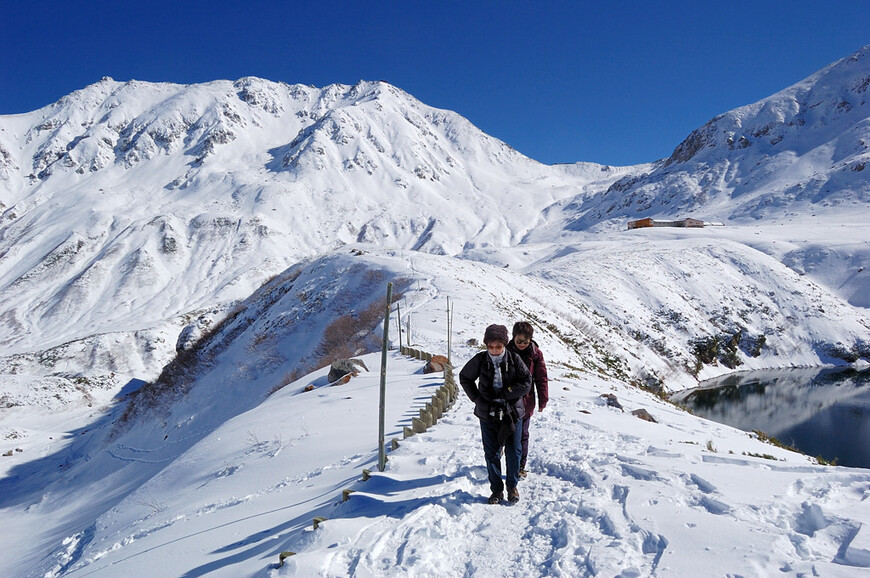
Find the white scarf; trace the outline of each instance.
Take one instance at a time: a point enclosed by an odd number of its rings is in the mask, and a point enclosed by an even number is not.
[[[500,366],[501,362],[504,360],[507,350],[505,349],[502,354],[498,356],[494,356],[488,352],[488,354],[494,366],[493,386],[496,391],[503,389],[503,378]]]

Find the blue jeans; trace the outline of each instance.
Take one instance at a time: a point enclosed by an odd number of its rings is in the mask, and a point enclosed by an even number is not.
[[[522,446],[520,465],[520,470],[526,469],[530,433],[529,430],[531,414],[523,419],[522,428],[521,446]]]
[[[506,439],[504,444],[507,475],[505,481],[502,480],[501,457],[501,449],[498,438],[498,433],[501,426],[500,423],[480,419],[483,446],[490,488],[492,493],[503,492],[506,484],[508,488],[517,487],[519,479],[519,468],[522,448],[521,439],[523,429],[521,420],[517,422],[515,431]]]

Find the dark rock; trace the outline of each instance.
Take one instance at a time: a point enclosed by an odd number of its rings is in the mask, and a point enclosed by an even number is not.
[[[645,409],[641,408],[641,409],[632,410],[631,414],[637,417],[646,421],[654,423],[658,423],[656,419]]]
[[[360,367],[366,371],[368,370],[363,361],[358,359],[339,359],[332,363],[327,377],[329,382],[332,383],[347,375],[355,376],[359,374],[360,370],[359,369]]]
[[[624,411],[624,409],[618,400],[615,394],[609,393],[611,394],[601,394],[600,397],[605,399],[607,406],[614,407]]]

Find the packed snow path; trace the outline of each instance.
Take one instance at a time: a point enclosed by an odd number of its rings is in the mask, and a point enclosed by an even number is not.
[[[806,459],[755,441],[745,433],[702,421],[662,404],[650,408],[661,423],[649,423],[598,402],[592,387],[610,387],[595,380],[562,387],[554,381],[552,406],[533,418],[529,477],[520,483],[521,501],[515,506],[492,506],[485,503],[488,492],[477,419],[471,413],[471,402],[460,403],[435,429],[407,440],[390,457],[387,471],[359,484],[347,502],[334,504],[317,530],[301,532],[285,546],[295,553],[275,575],[374,576],[651,576],[713,576],[781,574],[839,576],[870,572],[870,537],[861,524],[870,514],[870,474],[863,471],[812,466]],[[624,390],[629,400],[651,405],[651,398]],[[761,451],[788,462],[744,455]],[[853,543],[860,533],[863,549]]]
[[[38,502],[4,510],[5,540],[20,555],[0,560],[0,575],[56,577],[153,576],[156,568],[165,576],[358,576],[478,576],[870,576],[870,471],[817,465],[809,458],[766,444],[739,430],[697,418],[636,389],[589,374],[580,375],[552,365],[549,407],[533,417],[528,478],[520,483],[521,502],[513,506],[485,504],[489,494],[477,419],[463,396],[434,428],[404,440],[390,453],[386,470],[362,482],[362,468],[375,469],[378,375],[364,373],[346,385],[301,393],[305,383],[325,384],[326,367],[276,393],[256,407],[225,422],[107,510],[97,497],[117,483],[100,475],[93,464],[116,461],[135,448],[122,441],[81,465],[79,477],[59,477]],[[397,436],[445,379],[437,374],[422,375],[421,362],[392,354],[388,367],[387,439]],[[136,461],[122,460],[129,480],[139,468],[151,468],[155,452],[137,445]],[[616,394],[626,411],[605,405],[600,394]],[[646,408],[659,423],[644,422],[629,412]],[[32,535],[40,536],[41,546],[23,550]],[[369,367],[376,367],[378,354],[364,357]],[[279,568],[279,554],[294,551]],[[314,530],[314,517],[327,518]],[[53,522],[63,511],[64,526]],[[342,502],[344,489],[354,491]]]

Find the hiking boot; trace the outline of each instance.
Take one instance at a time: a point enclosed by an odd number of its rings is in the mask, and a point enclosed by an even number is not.
[[[519,477],[522,478],[526,478],[527,476],[527,471],[524,469],[520,469],[519,473]]]
[[[513,504],[519,502],[519,493],[517,487],[508,488],[508,501]]]
[[[488,504],[499,504],[504,498],[503,492],[494,492],[490,497],[488,500]]]

